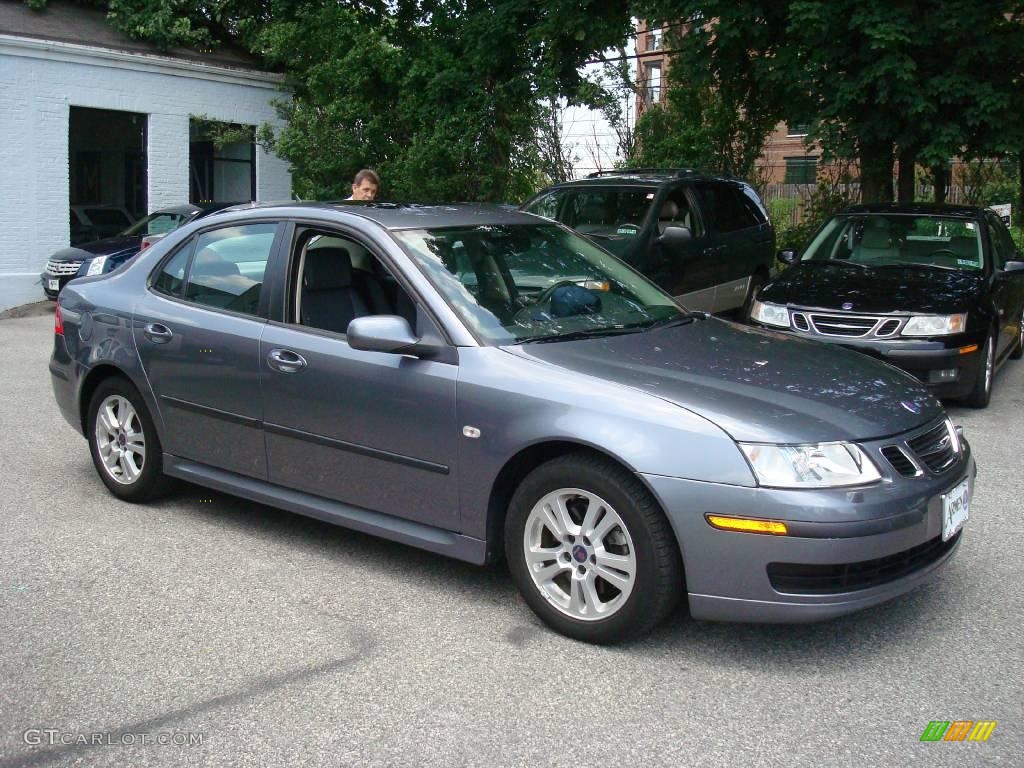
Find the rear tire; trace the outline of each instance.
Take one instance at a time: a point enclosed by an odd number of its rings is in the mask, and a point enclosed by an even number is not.
[[[533,470],[515,490],[505,522],[505,549],[510,571],[524,599],[541,620],[560,633],[581,641],[600,644],[616,643],[648,633],[672,611],[684,589],[682,563],[673,531],[653,496],[633,474],[606,458],[578,452],[557,458]]]
[[[129,502],[140,502],[157,497],[169,489],[171,482],[162,472],[162,448],[153,422],[138,390],[125,379],[115,376],[100,383],[90,399],[87,423],[87,436],[93,461],[101,480],[116,497]]]
[[[972,392],[962,400],[966,406],[982,409],[987,407],[990,401],[995,370],[995,355],[996,337],[994,331],[988,334],[982,352],[982,363],[978,370]]]

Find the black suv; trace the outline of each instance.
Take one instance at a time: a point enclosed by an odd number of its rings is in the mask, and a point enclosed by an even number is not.
[[[690,309],[720,312],[746,307],[757,288],[767,281],[774,259],[775,233],[760,198],[750,185],[733,177],[682,169],[630,169],[592,174],[581,180],[562,183],[539,192],[522,206],[522,210],[567,224],[638,269]]]

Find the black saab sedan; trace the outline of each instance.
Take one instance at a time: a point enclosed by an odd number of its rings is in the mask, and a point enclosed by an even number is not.
[[[91,242],[83,243],[59,250],[50,256],[40,278],[46,298],[56,299],[65,284],[76,277],[108,273],[135,256],[165,234],[193,221],[237,203],[218,203],[200,206],[189,204],[174,206],[158,210],[141,219],[119,234]]]
[[[1019,359],[1024,351],[1024,260],[1001,219],[992,211],[976,207],[890,204],[853,207],[825,222],[802,254],[782,250],[780,259],[793,265],[760,291],[749,312],[749,323],[847,347],[887,361],[914,375],[940,397],[960,399],[970,406],[984,408],[990,400],[994,373],[1006,359]]]

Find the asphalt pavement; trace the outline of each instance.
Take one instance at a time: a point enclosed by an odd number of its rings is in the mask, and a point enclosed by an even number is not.
[[[53,400],[47,367],[52,341],[52,318],[39,316],[0,321],[0,707],[0,766],[584,766],[1024,766],[1024,590],[1021,503],[1024,487],[1024,361],[1011,361],[997,377],[992,405],[985,411],[950,408],[954,421],[964,426],[979,465],[977,489],[960,552],[936,581],[889,604],[825,624],[764,626],[693,622],[681,611],[651,636],[623,647],[598,648],[561,638],[535,620],[502,568],[482,569],[188,485],[160,502],[132,506],[110,496],[94,472],[85,440],[63,421]],[[997,724],[987,743],[919,741],[930,720],[994,720]]]

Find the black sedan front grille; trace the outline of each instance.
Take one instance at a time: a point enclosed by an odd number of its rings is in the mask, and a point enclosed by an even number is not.
[[[811,314],[810,319],[817,332],[824,335],[852,337],[861,337],[867,335],[879,323],[879,318],[848,315],[835,315]]]
[[[787,563],[771,563],[766,567],[772,588],[781,593],[815,595],[839,593],[867,589],[900,579],[942,558],[955,546],[961,534],[957,534],[944,543],[940,536],[905,551],[881,558],[851,563],[827,565]]]

